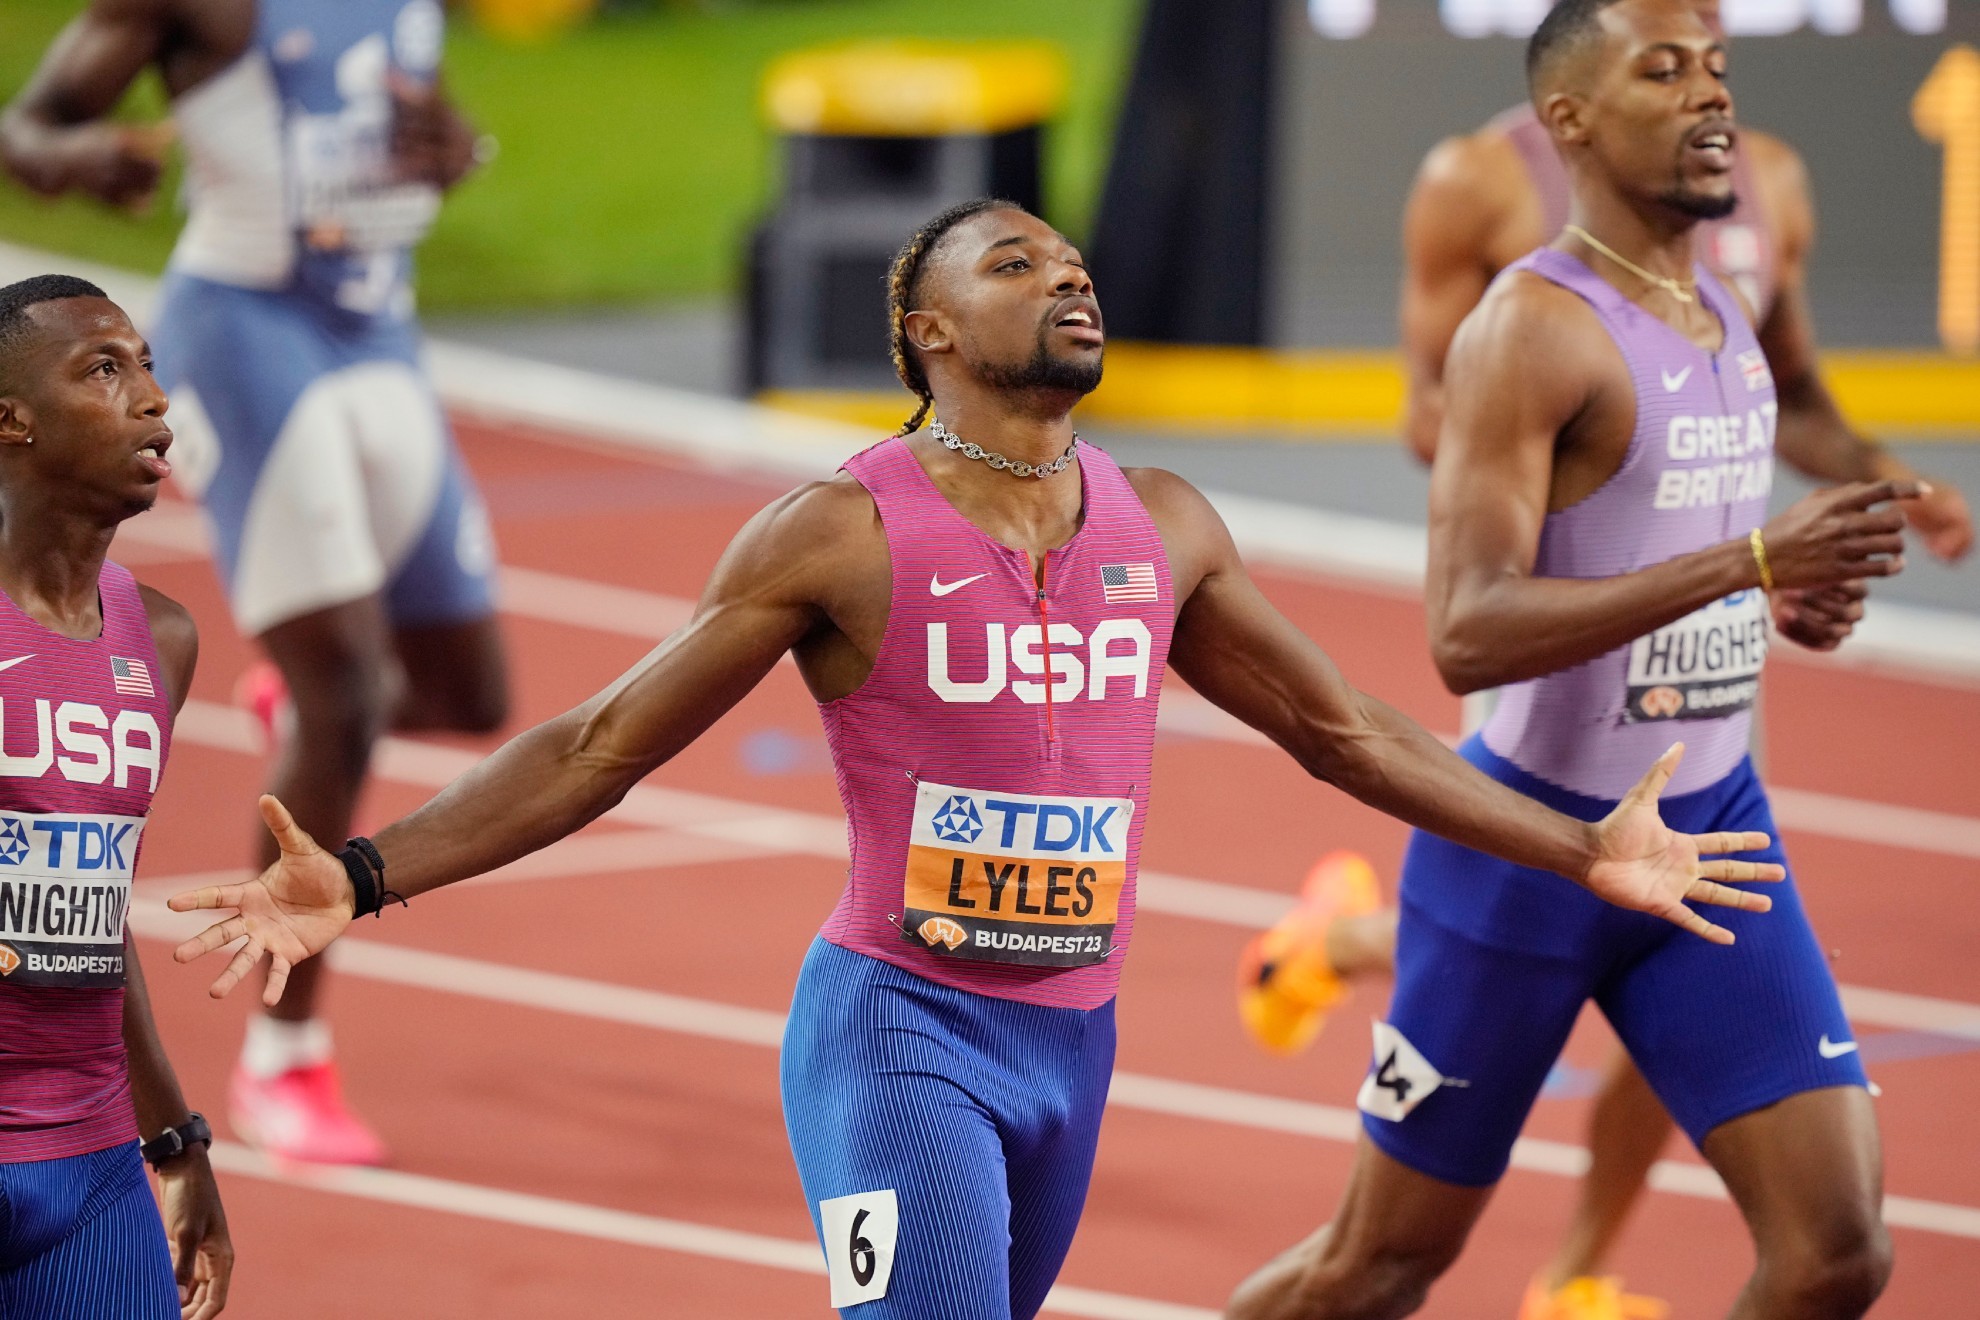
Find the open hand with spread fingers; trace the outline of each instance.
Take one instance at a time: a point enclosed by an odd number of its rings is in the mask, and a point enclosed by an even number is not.
[[[259,799],[260,812],[281,848],[281,856],[257,878],[240,884],[204,887],[172,896],[167,905],[174,911],[233,909],[236,913],[176,947],[174,958],[184,964],[246,938],[209,990],[215,999],[228,995],[266,954],[272,961],[262,1000],[271,1007],[279,1001],[292,967],[326,948],[352,920],[356,903],[350,879],[338,857],[322,849],[296,822],[280,801],[268,794]]]
[[[1772,843],[1763,832],[1733,831],[1691,835],[1675,832],[1660,818],[1658,800],[1681,759],[1684,744],[1676,743],[1661,756],[1607,817],[1593,826],[1597,857],[1581,881],[1588,890],[1609,903],[1660,917],[1712,942],[1732,945],[1734,933],[1705,919],[1686,905],[1687,901],[1755,912],[1769,911],[1772,900],[1764,895],[1729,887],[1729,883],[1772,882],[1786,878],[1783,866],[1706,855],[1759,851]]]

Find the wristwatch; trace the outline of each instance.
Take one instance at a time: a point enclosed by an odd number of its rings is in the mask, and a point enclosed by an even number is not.
[[[213,1135],[210,1125],[200,1113],[193,1111],[185,1124],[170,1128],[140,1147],[141,1158],[155,1169],[195,1145],[211,1146]]]

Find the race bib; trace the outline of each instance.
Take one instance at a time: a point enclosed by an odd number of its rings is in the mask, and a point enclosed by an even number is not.
[[[1102,962],[1109,956],[1126,870],[1127,841],[1133,809],[1132,799],[1032,796],[965,789],[922,781],[918,783],[906,869],[902,936],[943,955],[976,960],[1053,967],[1077,967]]]
[[[1752,707],[1768,646],[1767,597],[1757,589],[1729,595],[1630,644],[1624,717],[1628,723],[1722,718]]]
[[[438,215],[441,195],[431,184],[402,182],[394,176],[391,157],[389,108],[382,100],[329,115],[295,115],[289,122],[289,168],[291,220],[306,245],[316,251],[357,253],[395,251],[417,245]]]
[[[61,813],[32,814],[0,812],[0,982],[15,985],[85,988],[115,987],[124,983],[124,927],[135,860],[145,820],[141,817]]]

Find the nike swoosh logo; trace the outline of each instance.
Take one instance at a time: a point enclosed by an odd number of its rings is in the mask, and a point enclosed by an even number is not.
[[[1858,1049],[1858,1043],[1853,1040],[1841,1042],[1833,1042],[1823,1033],[1818,1043],[1818,1051],[1825,1059],[1834,1059]]]
[[[932,595],[939,598],[947,595],[987,576],[987,573],[980,573],[974,576],[945,584],[940,581],[938,575],[931,575],[930,590]]]
[[[34,658],[34,654],[29,654],[16,657],[0,662],[0,672],[9,669],[27,660]]]
[[[1662,383],[1666,392],[1675,392],[1683,387],[1693,368],[1688,366],[1674,375],[1667,371],[1660,371]]]

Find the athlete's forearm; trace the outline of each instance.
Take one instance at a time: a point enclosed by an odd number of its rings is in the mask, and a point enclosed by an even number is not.
[[[124,956],[126,979],[122,1025],[134,1109],[140,1134],[147,1139],[186,1121],[189,1111],[174,1070],[157,1033],[148,998],[148,992],[133,937],[126,931]]]
[[[618,803],[647,767],[600,749],[587,732],[584,707],[519,734],[410,815],[380,831],[373,840],[386,864],[385,888],[406,898],[499,868],[578,831]]]
[[[1780,410],[1775,444],[1777,455],[1800,473],[1823,485],[1914,476],[1908,466],[1850,427],[1819,377],[1811,376],[1798,382],[1782,382],[1779,391]]]
[[[1671,559],[1636,572],[1605,578],[1564,578],[1518,575],[1451,586],[1430,601],[1432,656],[1448,687],[1462,694],[1538,677],[1596,659],[1727,595],[1759,585],[1758,568],[1748,542],[1742,538]]]
[[[1523,866],[1551,871],[1580,883],[1596,857],[1592,827],[1554,811],[1484,775],[1409,718],[1372,697],[1360,693],[1361,725],[1347,736],[1335,738],[1323,761],[1307,768],[1364,803],[1426,831]]]

